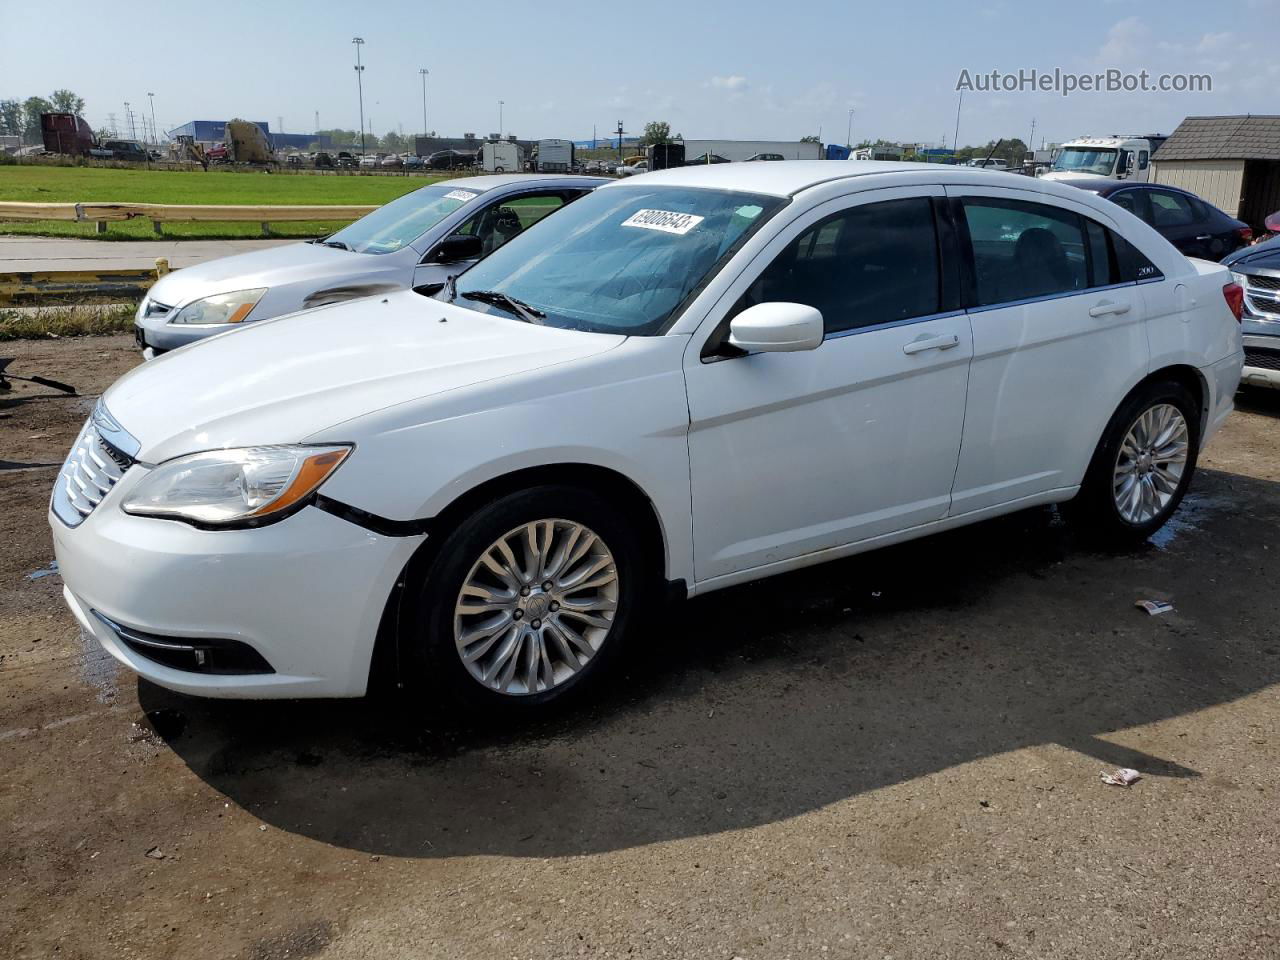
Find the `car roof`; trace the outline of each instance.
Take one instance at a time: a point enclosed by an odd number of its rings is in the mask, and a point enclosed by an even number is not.
[[[642,187],[656,184],[684,187],[697,187],[731,190],[790,198],[809,188],[839,180],[885,174],[931,172],[939,177],[966,183],[974,182],[1010,184],[1008,172],[963,168],[965,178],[958,177],[962,168],[949,165],[892,161],[785,160],[771,163],[750,163],[702,164],[648,173],[617,182],[609,187]]]
[[[485,192],[502,187],[545,183],[549,186],[596,186],[613,181],[608,178],[567,175],[528,173],[530,174],[498,174],[462,177],[439,181],[437,185],[446,185],[462,187],[472,191]]]

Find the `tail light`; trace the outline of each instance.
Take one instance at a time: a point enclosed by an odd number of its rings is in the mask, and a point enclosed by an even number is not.
[[[1222,290],[1225,301],[1238,322],[1242,322],[1242,318],[1244,302],[1244,291],[1240,284],[1233,282],[1229,282],[1223,286]]]
[[[1251,228],[1247,226],[1244,226],[1237,229],[1237,232],[1243,244],[1246,245],[1252,243],[1253,237],[1253,232]]]

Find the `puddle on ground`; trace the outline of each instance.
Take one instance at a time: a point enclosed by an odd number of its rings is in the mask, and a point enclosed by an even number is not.
[[[93,635],[86,630],[81,629],[80,638],[83,648],[79,660],[81,678],[89,685],[95,689],[98,701],[105,704],[114,703],[119,693],[117,679],[120,668],[116,661],[101,646]]]
[[[1147,539],[1158,550],[1168,550],[1179,537],[1196,531],[1220,509],[1229,504],[1225,498],[1206,496],[1202,494],[1189,493],[1184,498],[1179,507],[1160,529]]]

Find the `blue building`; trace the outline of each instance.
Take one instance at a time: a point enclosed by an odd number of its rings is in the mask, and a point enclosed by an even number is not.
[[[224,142],[226,134],[226,121],[192,120],[168,132],[169,137],[175,139],[180,136],[190,136],[197,143],[205,147]],[[314,134],[301,133],[295,134],[271,133],[268,123],[260,121],[252,121],[267,135],[275,149],[292,148],[305,150],[318,141],[322,147],[332,146],[329,136],[318,136]]]

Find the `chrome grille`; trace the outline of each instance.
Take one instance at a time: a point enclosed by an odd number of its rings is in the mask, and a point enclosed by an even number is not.
[[[96,508],[134,462],[130,456],[104,439],[92,418],[83,429],[60,471],[52,497],[52,509],[68,526],[75,527]]]
[[[1247,297],[1251,310],[1257,313],[1280,314],[1280,300],[1260,295],[1251,294]]]
[[[1247,282],[1249,286],[1256,289],[1273,290],[1280,290],[1280,277],[1275,277],[1259,275],[1247,275]]]

